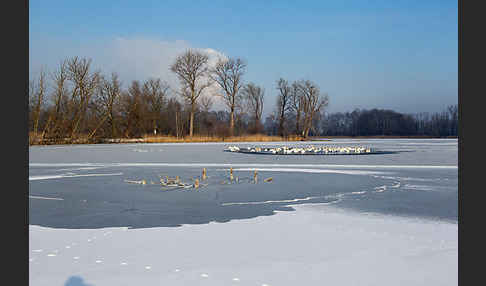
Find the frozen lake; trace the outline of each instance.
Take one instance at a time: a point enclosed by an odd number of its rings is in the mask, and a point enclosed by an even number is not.
[[[458,147],[456,139],[394,139],[358,140],[344,139],[331,141],[292,143],[204,143],[35,146],[29,148],[30,279],[32,285],[63,285],[76,275],[98,285],[129,285],[141,281],[149,283],[165,281],[171,285],[222,285],[238,283],[242,285],[296,285],[302,282],[318,285],[322,281],[318,269],[335,269],[334,273],[326,273],[336,285],[384,285],[395,284],[393,278],[402,275],[406,285],[457,285]],[[364,146],[392,153],[375,155],[316,156],[296,155],[258,155],[223,152],[229,145],[252,146],[311,145]],[[208,178],[199,189],[163,190],[157,183],[161,177],[180,177],[183,182],[191,183],[201,175],[202,167],[207,169]],[[377,280],[366,266],[358,271],[369,279],[337,278],[349,267],[361,267],[374,258],[382,259],[373,266],[387,268],[390,273]],[[265,232],[292,232],[274,238],[280,241],[274,247],[284,247],[288,256],[280,254],[266,238]],[[61,259],[63,250],[77,248],[72,242],[81,237],[86,241],[82,251]],[[233,263],[242,268],[246,278],[230,277],[227,267]],[[138,268],[116,278],[118,266],[136,262]],[[319,253],[319,242],[334,243],[333,251]],[[91,242],[104,235],[113,238],[93,248]],[[209,252],[202,255],[195,245],[200,238]],[[408,267],[417,276],[405,278],[402,267]],[[296,270],[291,279],[283,279],[289,266]],[[116,257],[108,272],[99,266]],[[147,185],[129,184],[124,180],[147,180]],[[159,253],[168,259],[158,260],[149,253]],[[240,241],[236,234],[255,234]],[[173,274],[180,267],[186,267],[186,274]],[[252,182],[254,169],[258,171],[258,183]],[[228,175],[231,166],[235,179],[231,184]],[[111,248],[119,249],[130,248],[123,255]],[[411,255],[419,264],[409,265]],[[91,261],[82,261],[81,256],[91,256]],[[158,275],[145,272],[158,268]],[[360,241],[365,243],[355,247],[348,246]],[[268,253],[267,259],[254,252]],[[297,258],[299,265],[287,264]],[[143,265],[142,259],[150,260],[150,265]],[[273,273],[264,279],[265,270]],[[219,246],[226,250],[217,255]],[[304,238],[306,230],[312,238]],[[102,252],[105,259],[95,257]],[[214,257],[209,264],[207,254]],[[235,256],[229,257],[228,252],[234,251]],[[178,241],[182,246],[175,251]],[[263,182],[271,176],[272,182]],[[220,278],[213,280],[216,272]],[[239,250],[233,248],[237,242]]]
[[[46,227],[69,228],[130,227],[139,228],[226,221],[272,214],[276,210],[291,210],[287,205],[306,203],[331,203],[356,210],[457,221],[457,190],[458,186],[457,153],[457,140],[337,140],[329,142],[316,143],[336,146],[362,145],[397,153],[376,155],[316,156],[292,155],[256,155],[222,152],[228,144],[154,144],[50,146],[30,148],[29,183],[30,223]],[[182,181],[192,183],[196,177],[201,176],[202,168],[206,168],[209,177],[205,186],[198,189],[163,191],[159,184],[151,185],[150,181],[159,183],[160,177],[180,177]],[[229,184],[229,167],[234,169],[234,178],[238,177],[238,183]],[[139,180],[146,179],[148,185],[127,184],[124,180]],[[260,176],[258,184],[251,183],[255,168]],[[262,181],[270,176],[273,180],[267,183]],[[237,144],[241,146],[254,144]]]

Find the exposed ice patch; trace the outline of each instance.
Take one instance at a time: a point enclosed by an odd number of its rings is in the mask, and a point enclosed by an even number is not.
[[[428,191],[432,191],[436,189],[432,186],[423,185],[419,185],[405,184],[403,188],[405,189],[412,190]]]
[[[399,182],[396,182],[396,184],[392,185],[391,188],[399,188],[401,186],[401,182],[397,181]]]
[[[29,195],[29,198],[32,199],[36,199],[51,200],[65,200],[62,198],[50,197],[34,196]]]
[[[246,202],[234,202],[224,203],[220,204],[223,206],[234,205],[256,205],[260,204],[279,203],[294,202],[301,201],[305,201],[317,198],[322,198],[319,196],[315,196],[317,197],[309,197],[298,199],[300,198],[285,200],[272,200],[266,201]]]
[[[355,195],[359,194],[363,194],[367,192],[365,191],[357,191],[355,192],[351,192],[351,194],[355,194]]]
[[[77,174],[71,175],[71,174],[51,175],[29,176],[29,181],[38,180],[55,179],[66,178],[81,177],[100,176],[112,176],[123,175],[123,173],[114,173],[106,174],[101,173],[101,174],[82,174],[75,175]]]
[[[375,189],[375,192],[383,192],[387,190],[387,186],[385,185],[377,187],[373,188]]]
[[[103,168],[101,167],[83,167],[79,168],[75,168],[59,169],[55,171],[69,171],[86,170],[93,170]]]
[[[410,181],[414,181],[431,182],[435,182],[443,180],[447,180],[447,178],[425,178],[409,177],[391,176],[374,176],[372,177],[386,179]]]

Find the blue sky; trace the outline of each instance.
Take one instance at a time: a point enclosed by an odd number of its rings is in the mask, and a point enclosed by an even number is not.
[[[309,79],[317,83],[323,92],[327,92],[330,99],[329,112],[351,111],[355,108],[388,108],[403,112],[442,111],[448,105],[457,103],[458,85],[458,6],[457,1],[263,1],[50,1],[30,0],[29,5],[29,63],[31,78],[42,68],[53,69],[63,57],[78,56],[92,58],[94,64],[107,74],[117,71],[125,82],[135,79],[142,80],[152,76],[175,82],[167,67],[175,55],[187,48],[211,49],[227,56],[244,58],[249,63],[245,80],[264,86],[266,93],[265,114],[273,111],[276,93],[275,82],[280,76],[290,80]]]

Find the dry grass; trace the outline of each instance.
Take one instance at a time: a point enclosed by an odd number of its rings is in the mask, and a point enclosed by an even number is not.
[[[287,141],[304,141],[303,137],[297,136],[290,136],[286,137],[276,136],[269,136],[261,134],[256,134],[252,135],[247,135],[226,137],[210,136],[196,136],[179,138],[172,136],[159,136],[147,135],[143,137],[143,142],[148,143],[175,143],[182,142],[180,143],[201,142],[264,142]]]
[[[218,136],[200,136],[196,135],[191,137],[187,136],[178,138],[174,136],[162,136],[146,135],[141,138],[119,138],[115,139],[101,138],[88,138],[88,135],[78,135],[76,139],[65,138],[51,139],[47,139],[41,140],[41,133],[29,132],[29,145],[43,145],[66,144],[85,144],[108,143],[187,143],[220,142],[265,142],[288,141],[310,141],[318,139],[321,140],[327,140],[349,138],[361,139],[364,138],[371,138],[375,139],[382,138],[423,138],[437,138],[439,137],[427,136],[358,136],[354,137],[350,136],[339,136],[311,137],[305,140],[303,137],[295,135],[290,135],[286,137],[276,136],[270,136],[262,134],[247,135],[226,137]],[[458,138],[456,137],[446,137],[449,138]]]
[[[225,142],[264,142],[287,141],[306,141],[300,136],[292,135],[287,137],[275,136],[269,136],[261,134],[247,135],[226,137],[214,136],[200,136],[196,135],[191,137],[187,136],[178,138],[174,136],[162,136],[146,135],[141,138],[120,138],[114,139],[90,138],[86,135],[78,135],[76,139],[65,138],[53,139],[47,139],[41,140],[41,134],[36,134],[33,132],[29,132],[29,145],[43,145],[66,144],[85,144],[108,143],[182,143]]]
[[[69,138],[42,138],[42,133],[29,132],[29,145],[47,145],[70,144],[87,144],[104,143],[103,139],[97,138],[91,138],[86,134],[81,134],[77,136],[77,137],[73,139]]]

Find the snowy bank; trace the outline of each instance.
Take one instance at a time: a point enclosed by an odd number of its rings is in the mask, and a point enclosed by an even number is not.
[[[30,285],[68,285],[67,281],[75,281],[79,277],[88,285],[255,285],[261,286],[294,285],[457,285],[458,269],[458,225],[447,222],[372,214],[356,213],[331,206],[309,205],[292,206],[297,210],[257,218],[199,225],[186,225],[176,228],[158,228],[138,229],[116,228],[94,229],[58,229],[29,226],[29,272]]]

